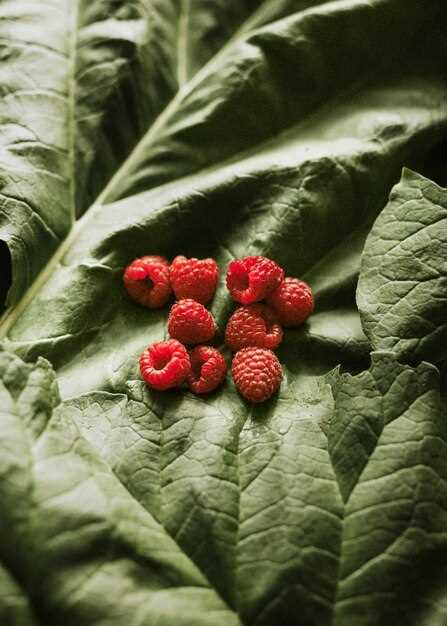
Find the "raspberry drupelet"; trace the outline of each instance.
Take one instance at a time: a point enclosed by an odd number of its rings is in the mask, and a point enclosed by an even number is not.
[[[231,316],[227,324],[225,336],[225,341],[227,345],[231,350],[236,351],[246,347],[253,346],[275,350],[283,339],[283,332],[275,313],[271,308],[260,303],[239,307]]]
[[[123,276],[124,285],[129,295],[133,300],[146,307],[152,309],[160,308],[166,304],[172,293],[169,275],[169,262],[163,257],[153,255],[151,256],[145,256],[134,260],[126,269]]]
[[[169,267],[169,261],[165,257],[158,255],[148,255],[144,257],[143,257],[147,262],[154,263],[159,263],[168,267]]]
[[[171,309],[168,319],[168,331],[171,337],[185,344],[192,345],[209,341],[213,338],[216,331],[216,325],[212,314],[201,304],[191,299],[184,299],[174,304]]]
[[[260,256],[251,256],[241,259],[235,259],[229,263],[226,278],[226,283],[231,295],[234,299],[242,304],[247,305],[262,300],[280,285],[284,277],[284,272],[280,266],[270,259]]]
[[[139,361],[141,375],[148,385],[152,388],[162,391],[181,385],[186,379],[191,369],[191,362],[186,348],[177,340],[172,339],[167,341],[154,343],[147,348],[142,354]]]
[[[192,258],[187,258],[183,256],[177,256],[173,261],[170,268],[170,276],[171,284],[177,300],[190,298],[205,305],[213,298],[216,288],[219,275],[219,271],[218,266],[215,260],[211,258],[202,259]]]
[[[226,363],[222,354],[215,348],[208,346],[198,346],[190,352],[191,370],[187,378],[187,382],[190,388],[194,393],[199,394],[209,393],[221,385],[225,378],[227,369]]]
[[[280,363],[275,354],[270,350],[253,347],[248,347],[237,352],[233,359],[232,366],[232,373],[235,385],[242,396],[249,401],[256,403],[263,402],[272,396],[278,389],[281,383],[282,377],[282,368]]]
[[[287,277],[281,284],[267,299],[268,304],[275,310],[279,320],[284,326],[289,327],[298,326],[305,322],[314,310],[314,301],[312,291],[308,284],[296,278]]]

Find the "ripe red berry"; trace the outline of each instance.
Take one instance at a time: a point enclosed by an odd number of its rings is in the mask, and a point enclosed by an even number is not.
[[[282,368],[280,363],[276,356],[272,351],[265,349],[253,347],[248,347],[237,352],[233,359],[232,366],[232,373],[235,384],[238,390],[244,398],[252,402],[262,402],[270,398],[275,391],[279,388],[282,378]]]
[[[189,298],[193,299],[203,304],[207,304],[213,297],[216,289],[219,273],[218,265],[214,259],[210,258],[202,259],[192,258],[188,259],[183,256],[177,256],[173,261],[170,268],[170,280],[177,300]]]
[[[304,282],[296,278],[287,277],[275,291],[268,297],[267,302],[275,311],[281,323],[285,326],[297,326],[305,322],[314,309],[314,301],[311,288]]]
[[[190,358],[186,349],[179,341],[172,339],[167,341],[155,343],[149,346],[142,354],[139,362],[141,375],[148,385],[155,389],[163,391],[173,387],[177,387],[186,380],[191,368]]]
[[[135,259],[126,269],[123,276],[124,285],[128,293],[133,300],[146,307],[152,309],[159,308],[166,304],[172,293],[169,276],[169,265],[167,260],[162,257],[153,255]]]
[[[263,304],[258,303],[247,306],[239,307],[232,315],[227,324],[225,336],[225,340],[227,345],[231,350],[236,351],[249,346],[261,347],[273,350],[278,347],[283,337],[283,332],[275,313],[271,308]]]
[[[284,273],[281,267],[270,259],[260,256],[252,256],[241,259],[236,259],[229,263],[227,272],[226,283],[232,297],[237,301],[245,305],[264,299],[268,295],[279,286],[284,277]]]
[[[161,263],[161,264],[169,267],[169,262],[165,257],[158,255],[149,255],[144,257],[143,258],[148,262],[157,263]]]
[[[222,354],[215,348],[208,346],[198,346],[190,352],[191,370],[187,378],[187,382],[190,388],[194,393],[199,394],[209,393],[217,388],[225,379],[227,368],[225,360]]]
[[[174,304],[171,309],[168,319],[168,329],[170,336],[180,341],[185,344],[196,344],[206,342],[212,339],[216,331],[216,325],[212,314],[201,304],[191,299],[184,299]]]

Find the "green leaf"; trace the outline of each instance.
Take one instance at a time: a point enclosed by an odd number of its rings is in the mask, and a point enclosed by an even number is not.
[[[399,108],[388,119],[388,136],[405,132],[398,117],[401,109],[410,110],[414,93],[441,88],[444,52],[442,32],[436,30],[446,11],[441,2],[378,1],[371,5],[360,0],[329,2],[321,0],[258,0],[205,2],[153,0],[90,2],[88,8],[78,0],[35,4],[9,0],[0,8],[0,45],[3,51],[2,78],[5,94],[0,107],[3,123],[2,188],[0,223],[1,260],[7,263],[6,245],[12,260],[12,280],[6,304],[15,306],[41,270],[40,287],[77,235],[76,217],[109,201],[151,188],[248,150],[307,119],[331,100],[350,102],[352,94],[386,85],[402,97]],[[430,57],[418,53],[420,41],[430,37]],[[445,98],[441,92],[431,94],[438,106]],[[408,84],[418,76],[427,81],[427,85]],[[436,126],[444,119],[440,110],[431,123]],[[362,124],[351,110],[352,126]],[[374,53],[379,48],[387,49],[386,58]],[[374,94],[361,97],[372,103]],[[41,77],[37,88],[34,76]]]
[[[447,614],[442,598],[447,544],[447,431],[441,408],[438,370],[425,363],[413,369],[398,363],[391,353],[374,353],[371,369],[357,376],[334,372],[329,379],[309,377],[305,389],[286,384],[279,400],[250,414],[233,390],[209,403],[188,394],[173,401],[165,394],[151,394],[141,382],[132,383],[127,394],[91,393],[60,404],[49,364],[41,358],[36,365],[27,365],[11,354],[0,353],[2,421],[0,493],[4,507],[0,525],[0,557],[31,604],[39,623],[128,624],[183,624],[275,626],[280,623],[319,626],[377,623],[384,624],[442,624]],[[6,592],[3,582],[0,608]]]
[[[64,397],[94,390],[122,391],[128,378],[137,376],[136,366],[137,356],[148,343],[165,335],[165,314],[148,312],[135,306],[125,295],[121,282],[123,267],[134,257],[153,250],[173,257],[178,252],[200,256],[212,253],[223,270],[231,258],[249,253],[270,255],[284,266],[289,274],[305,277],[316,291],[317,308],[339,326],[338,307],[353,307],[352,295],[358,270],[361,246],[369,224],[382,205],[405,157],[410,158],[415,144],[422,148],[431,144],[433,131],[447,114],[447,106],[439,107],[440,90],[431,91],[426,83],[418,85],[417,101],[409,109],[401,107],[402,91],[393,87],[362,95],[348,105],[341,104],[314,116],[305,127],[299,126],[293,132],[234,162],[193,175],[116,203],[96,208],[80,221],[62,262],[53,268],[44,285],[4,320],[3,329],[12,348],[28,359],[44,356],[57,368]],[[222,280],[212,308],[221,327],[229,312],[231,305]],[[395,115],[399,116],[401,126],[397,133],[389,131]],[[354,336],[358,334],[355,310],[349,332]],[[326,370],[344,359],[339,351],[337,361],[324,364]],[[412,83],[404,93],[407,98],[416,85]],[[355,111],[356,125],[351,124]]]
[[[406,624],[441,625],[447,617],[445,600],[447,497],[447,473],[446,426],[439,394],[439,376],[436,368],[424,363],[413,369],[399,364],[391,353],[375,353],[370,370],[354,378],[343,376],[335,386],[335,412],[329,436],[329,448],[338,483],[345,501],[342,551],[337,592],[336,624],[371,625],[371,615],[378,624]],[[345,455],[340,454],[345,445]]]
[[[29,600],[6,569],[0,566],[0,618],[3,623],[9,626],[38,626],[33,614]]]
[[[354,296],[365,239],[405,165],[430,174],[447,137],[446,3],[411,0],[95,0],[87,2],[8,0],[0,4],[1,85],[0,114],[2,193],[0,216],[1,289],[8,292],[7,307],[0,324],[0,500],[0,617],[10,625],[173,626],[442,626],[445,622],[446,437],[441,412],[436,369],[423,363],[414,370],[397,362],[395,354],[375,354],[369,371],[371,337],[364,334]],[[285,374],[279,394],[261,406],[251,407],[240,398],[229,377],[221,390],[201,399],[181,389],[163,394],[146,389],[138,374],[138,355],[151,342],[165,338],[167,310],[149,312],[129,300],[122,284],[122,270],[134,257],[150,253],[215,257],[222,272],[212,309],[220,328],[219,342],[233,305],[223,282],[226,265],[233,257],[264,253],[283,265],[288,275],[303,277],[314,289],[316,311],[305,325],[287,332],[278,352]]]
[[[402,359],[411,361],[426,359],[436,362],[442,360],[447,354],[447,235],[447,191],[426,178],[409,170],[404,170],[400,183],[392,190],[389,201],[377,220],[366,242],[363,256],[357,295],[363,328],[374,349],[392,349]]]
[[[0,35],[2,99],[0,105],[2,124],[0,165],[2,189],[0,199],[0,238],[8,247],[12,258],[13,280],[8,296],[8,305],[15,304],[69,233],[75,220],[99,197],[104,187],[138,141],[176,92],[178,88],[238,27],[256,6],[257,2],[227,2],[225,7],[213,2],[210,7],[203,3],[160,1],[93,0],[87,4],[77,0],[34,3],[6,0],[0,8]]]
[[[126,123],[126,101],[123,97],[125,90],[138,81],[138,72],[130,78],[129,66],[138,46],[144,42],[145,22],[137,6],[125,8],[126,3],[94,2],[87,11],[78,0],[46,3],[30,3],[8,0],[0,7],[0,33],[2,98],[0,108],[2,122],[0,167],[2,184],[0,218],[0,237],[8,246],[12,258],[13,280],[7,303],[14,305],[67,235],[76,217],[84,208],[89,194],[87,190],[93,167],[98,181],[106,179],[113,173],[115,158],[112,154],[119,151],[121,141],[132,138],[132,126]],[[121,119],[120,131],[109,138],[100,127]],[[96,157],[101,161],[100,169],[95,168]],[[132,108],[132,117],[138,112]]]
[[[79,433],[79,429],[59,403],[53,374],[48,363],[41,358],[36,365],[26,365],[16,357],[3,352],[0,356],[2,427],[0,462],[0,492],[3,506],[0,524],[0,545],[1,559],[27,594],[41,623],[94,624],[150,623],[169,624],[240,625],[238,618],[227,608],[196,567],[177,546],[162,526],[131,497],[106,464]]]

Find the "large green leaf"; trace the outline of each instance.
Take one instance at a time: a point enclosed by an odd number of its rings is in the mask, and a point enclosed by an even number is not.
[[[0,100],[4,202],[0,211],[0,257],[9,306],[0,322],[0,336],[7,351],[0,353],[0,617],[9,624],[41,625],[220,626],[440,626],[445,624],[446,433],[441,417],[437,373],[431,365],[403,366],[390,354],[374,354],[371,369],[355,377],[332,369],[368,370],[372,334],[363,332],[354,296],[365,239],[405,165],[430,174],[440,169],[434,161],[447,137],[446,3],[410,0],[233,0],[165,0],[68,2],[11,0],[0,4],[0,40],[5,97]],[[182,391],[161,394],[149,391],[140,379],[136,362],[143,348],[166,335],[166,311],[147,311],[128,300],[122,285],[122,270],[134,257],[149,253],[215,256],[223,273],[229,259],[251,253],[269,255],[313,286],[317,311],[302,328],[288,331],[278,352],[285,374],[279,395],[260,407],[248,407],[228,380],[220,391],[202,399]],[[221,279],[212,308],[222,330],[232,305]],[[411,361],[433,356],[412,351]]]
[[[121,284],[122,267],[132,258],[153,249],[173,257],[178,251],[193,254],[213,254],[224,268],[231,258],[248,252],[273,256],[293,274],[303,275],[311,284],[321,305],[316,316],[300,335],[317,334],[331,340],[343,323],[350,324],[344,335],[359,336],[358,323],[352,295],[358,269],[361,246],[367,227],[383,204],[404,160],[411,159],[415,148],[422,149],[433,141],[433,134],[447,118],[447,99],[443,105],[441,88],[412,80],[409,84],[372,90],[313,117],[308,123],[234,162],[201,172],[116,203],[92,210],[78,225],[62,263],[53,268],[47,281],[22,311],[20,306],[7,317],[3,326],[11,346],[29,360],[44,355],[59,370],[62,393],[66,396],[95,389],[122,390],[127,379],[135,374],[137,356],[149,341],[165,335],[165,313],[152,313],[140,309],[127,299]],[[221,325],[231,306],[222,283],[212,308]],[[353,309],[350,318],[339,314],[339,306]],[[407,100],[412,94],[413,104],[401,108],[402,99]],[[400,127],[395,129],[395,115],[399,115]],[[323,372],[333,364],[323,361]],[[344,360],[340,350],[337,362]]]
[[[13,279],[7,304],[15,303],[68,234],[76,218],[99,196],[112,175],[183,83],[216,51],[251,14],[259,3],[255,0],[210,3],[167,0],[94,0],[87,3],[80,0],[53,0],[49,2],[32,2],[4,0],[0,8],[1,91],[0,115],[2,122],[0,239],[7,244],[12,257]]]
[[[418,0],[376,0],[373,4],[362,1],[250,0],[235,2],[176,0],[99,1],[89,2],[59,0],[43,3],[8,0],[0,8],[3,98],[0,109],[3,124],[1,240],[0,259],[7,264],[6,245],[12,258],[12,283],[7,302],[14,306],[41,269],[44,273],[39,286],[51,271],[45,265],[57,248],[52,267],[66,252],[66,239],[77,216],[93,203],[91,210],[105,202],[160,184],[251,148],[302,121],[332,99],[350,100],[350,95],[368,85],[396,84],[402,77],[421,76],[438,83],[445,51],[441,28],[437,31],[446,10],[438,0],[423,6]],[[429,38],[431,55],[419,55],[421,43]],[[391,125],[393,134],[399,131],[397,117]],[[413,104],[411,94],[401,107]],[[412,94],[422,88],[407,85]]]
[[[40,358],[35,366],[24,365],[15,357],[0,353],[2,419],[1,466],[0,488],[2,503],[0,546],[2,559],[29,598],[39,622],[43,624],[124,624],[166,623],[216,625],[220,624],[239,625],[239,621],[212,589],[197,568],[168,535],[165,529],[132,498],[105,464],[80,435],[78,428],[59,404],[54,377],[47,362]]]
[[[94,392],[60,404],[49,365],[41,358],[35,366],[25,364],[14,356],[1,352],[2,439],[0,443],[2,515],[0,525],[0,557],[23,593],[12,607],[21,612],[30,604],[37,623],[46,624],[177,624],[210,626],[300,624],[308,626],[391,624],[443,625],[447,616],[442,584],[446,575],[447,525],[447,431],[441,410],[437,371],[426,363],[414,369],[398,364],[390,353],[375,353],[371,369],[355,377],[334,373],[328,380],[313,378],[303,390],[289,385],[269,411],[250,414],[232,390],[212,404],[188,395],[174,403],[163,394],[150,394],[141,381],[131,384],[127,395]]]
[[[431,181],[406,169],[400,182],[392,191],[389,202],[378,218],[367,240],[363,257],[357,296],[363,327],[374,349],[392,349],[403,359],[426,359],[438,361],[447,356],[447,190],[441,188]]]
[[[92,2],[88,8],[79,0],[52,2],[21,2],[6,0],[0,6],[0,42],[1,58],[0,79],[2,94],[0,113],[2,122],[0,167],[2,187],[0,221],[0,237],[9,246],[14,276],[7,303],[14,304],[68,233],[76,217],[83,209],[89,197],[89,186],[93,167],[96,188],[114,172],[123,142],[136,142],[137,109],[151,107],[150,99],[138,87],[142,69],[134,60],[138,48],[145,44],[147,27],[142,3],[110,2]],[[137,91],[136,110],[128,93],[133,85]],[[104,132],[106,124],[118,125],[115,133]]]

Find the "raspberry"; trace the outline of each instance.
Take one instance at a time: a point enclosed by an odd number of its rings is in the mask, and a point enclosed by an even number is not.
[[[169,267],[169,262],[165,257],[158,255],[150,255],[143,257],[147,262],[154,263],[160,263],[165,266]]]
[[[186,348],[177,340],[172,339],[167,341],[155,343],[149,346],[142,354],[139,362],[141,375],[148,385],[153,388],[161,391],[178,386],[186,380],[191,368],[191,362]]]
[[[283,337],[283,332],[276,315],[274,311],[267,306],[259,303],[243,307],[239,307],[232,315],[229,320],[226,328],[225,339],[226,343],[231,350],[236,351],[248,346],[252,346],[270,349],[274,349],[278,347]]]
[[[268,399],[279,388],[282,378],[282,370],[280,362],[272,351],[265,349],[253,347],[247,347],[237,352],[233,359],[232,366],[232,373],[235,384],[237,388],[243,397],[252,402],[262,402]]]
[[[170,280],[177,300],[189,298],[193,299],[203,304],[207,304],[212,298],[215,292],[219,274],[219,270],[216,262],[213,258],[202,259],[192,258],[188,259],[183,256],[177,256],[173,261],[170,268]]]
[[[267,301],[275,310],[280,321],[285,326],[297,326],[303,323],[310,315],[314,309],[314,302],[311,288],[304,282],[296,278],[287,277],[275,291],[268,297]]]
[[[183,299],[172,306],[168,320],[168,329],[170,336],[186,344],[196,344],[205,342],[212,339],[216,331],[216,325],[213,317],[209,311],[201,304],[191,299]]]
[[[188,385],[193,392],[197,394],[201,394],[208,393],[216,389],[225,379],[227,368],[225,360],[221,353],[215,348],[207,346],[199,346],[190,351],[190,357],[192,369],[187,378]]]
[[[123,276],[124,285],[131,298],[145,307],[153,309],[162,307],[168,300],[172,292],[169,277],[169,265],[167,260],[162,257],[153,255],[155,256],[147,256],[134,260],[126,269]]]
[[[271,260],[265,257],[259,256],[245,257],[247,258],[233,260],[228,267],[226,281],[227,286],[233,298],[237,301],[245,305],[258,301],[263,299],[279,286],[284,277],[284,273],[281,267]]]

